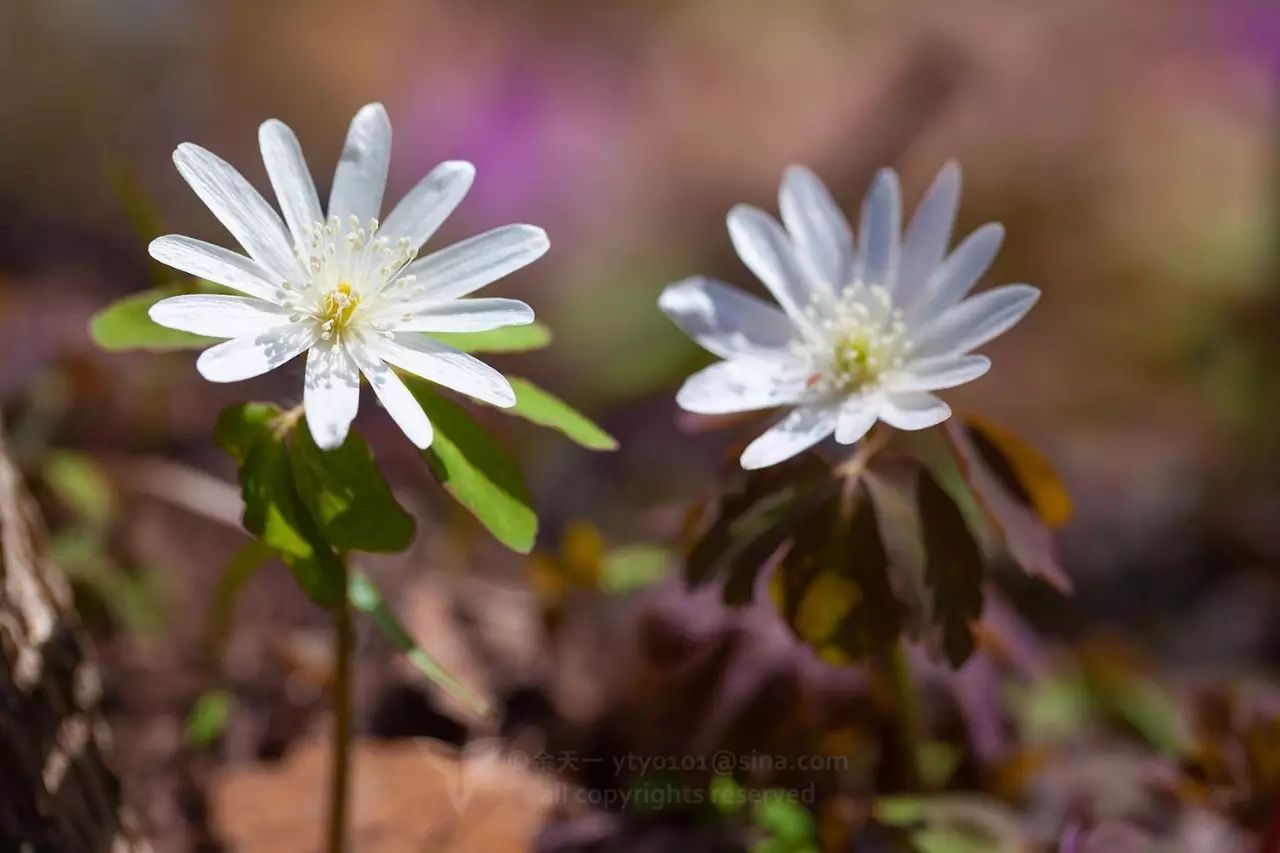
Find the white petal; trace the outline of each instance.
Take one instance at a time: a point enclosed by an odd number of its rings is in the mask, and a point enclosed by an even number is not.
[[[394,245],[402,237],[407,238],[411,248],[415,253],[440,226],[464,198],[472,184],[475,174],[474,165],[463,161],[448,161],[438,165],[413,188],[393,209],[378,233]]]
[[[290,238],[280,218],[256,190],[230,165],[209,151],[190,143],[184,143],[174,152],[173,159],[179,171],[198,196],[257,263],[280,281],[299,281],[301,272],[294,256]]]
[[[795,245],[798,258],[817,279],[835,290],[845,285],[852,278],[853,258],[853,238],[849,223],[820,179],[805,167],[793,165],[787,168],[783,178],[779,198],[782,220]]]
[[[405,270],[405,274],[414,276],[423,288],[421,296],[405,309],[413,311],[415,306],[439,302],[464,296],[532,262],[543,255],[549,247],[549,241],[543,229],[530,225],[508,225],[491,230],[448,247],[411,263]]]
[[[930,391],[954,387],[974,380],[985,374],[991,367],[990,359],[981,355],[948,356],[912,360],[902,368],[886,374],[882,379],[885,387],[894,392]]]
[[[248,297],[221,295],[182,295],[161,300],[152,306],[147,313],[151,319],[162,326],[196,334],[218,337],[231,338],[260,333],[289,322],[289,313],[280,307],[265,301]]]
[[[368,380],[378,399],[397,424],[414,445],[422,449],[428,448],[433,438],[433,429],[427,416],[413,395],[391,368],[369,351],[364,338],[352,335],[346,343],[348,351]]]
[[[334,177],[329,200],[328,216],[338,216],[345,227],[349,216],[355,215],[362,225],[379,216],[390,161],[391,125],[382,104],[374,103],[361,108],[352,120]]]
[[[910,318],[930,319],[959,303],[987,271],[999,250],[1005,234],[1004,227],[996,223],[988,223],[971,233],[933,273],[917,303],[907,310]]]
[[[216,245],[180,235],[168,235],[153,240],[149,246],[149,252],[154,259],[186,273],[238,290],[244,293],[274,302],[279,299],[279,288],[270,282],[270,274],[249,258]]]
[[[893,169],[881,169],[877,174],[864,200],[859,224],[858,255],[855,264],[855,278],[869,285],[878,285],[892,289],[895,284],[899,266],[901,227],[901,203],[899,181]]]
[[[836,425],[836,407],[826,403],[811,405],[793,410],[783,419],[749,444],[740,457],[742,467],[749,470],[767,467],[786,460],[804,451],[831,435]]]
[[[1018,322],[1039,298],[1039,290],[1029,285],[1015,284],[989,290],[968,299],[925,324],[913,337],[915,348],[912,353],[918,358],[967,352],[998,336]]]
[[[951,413],[950,407],[939,398],[931,394],[915,392],[914,393],[888,394],[880,401],[878,413],[879,418],[895,428],[910,431],[923,429],[934,426],[950,417]]]
[[[895,300],[899,306],[911,305],[918,298],[928,280],[945,255],[950,239],[958,206],[961,184],[961,171],[956,161],[949,161],[940,171],[917,208],[907,229],[903,244],[898,283],[895,292]]]
[[[676,403],[687,411],[702,414],[724,414],[759,410],[797,402],[806,395],[803,371],[797,362],[787,365],[774,365],[754,359],[739,361],[722,361],[701,370],[688,377],[677,394]]]
[[[865,436],[878,420],[877,409],[874,402],[861,397],[851,397],[840,406],[837,416],[835,435],[837,442],[847,445],[856,442]]]
[[[276,119],[270,119],[259,127],[259,139],[264,165],[296,247],[306,245],[304,230],[324,220],[314,182],[297,137],[287,125]]]
[[[452,347],[424,336],[411,333],[396,333],[392,337],[368,336],[362,340],[371,353],[393,365],[436,383],[499,407],[509,407],[515,404],[515,392],[502,374],[475,358]]]
[[[767,353],[785,349],[795,335],[794,325],[783,312],[759,299],[715,280],[697,276],[680,281],[665,288],[659,299],[659,306],[670,319],[703,348],[723,358],[731,358],[738,355]]]
[[[304,388],[304,410],[308,426],[316,444],[322,449],[332,449],[341,446],[347,437],[350,425],[357,413],[359,400],[359,376],[356,366],[342,344],[334,340],[321,340],[308,351]]]
[[[791,242],[783,228],[770,216],[763,211],[748,205],[738,205],[733,208],[727,218],[729,233],[736,251],[743,262],[762,281],[789,316],[798,323],[807,323],[803,313],[811,298],[811,285],[797,262]]]
[[[535,318],[533,309],[525,303],[518,300],[502,298],[474,298],[446,302],[436,306],[430,306],[415,314],[409,315],[409,319],[390,320],[391,328],[396,331],[411,332],[480,332],[510,326],[525,325],[533,322]]]
[[[205,379],[214,382],[234,382],[258,376],[284,364],[312,345],[319,338],[319,330],[313,322],[280,326],[265,332],[243,336],[214,346],[204,351],[197,360],[197,369]]]

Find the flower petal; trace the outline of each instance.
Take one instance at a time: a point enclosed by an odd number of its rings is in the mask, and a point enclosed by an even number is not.
[[[989,268],[1001,246],[1006,231],[999,223],[988,223],[972,232],[947,258],[933,273],[916,303],[908,308],[909,317],[917,319],[930,319],[959,303]]]
[[[703,348],[723,358],[749,354],[766,354],[785,349],[795,335],[794,325],[783,312],[759,299],[718,281],[696,275],[666,287],[659,298],[659,306],[670,319]]]
[[[861,397],[854,396],[845,401],[838,410],[835,431],[835,439],[841,444],[851,444],[863,438],[875,424],[878,419],[877,409],[873,402]]]
[[[530,225],[507,225],[478,235],[421,258],[407,266],[404,272],[423,284],[412,302],[405,309],[413,312],[419,306],[441,302],[466,295],[504,276],[529,264],[543,255],[549,247],[549,241],[543,229]]]
[[[901,230],[901,202],[899,182],[896,173],[891,169],[881,169],[876,175],[864,201],[859,224],[858,253],[855,263],[855,280],[892,289],[895,285],[899,266]]]
[[[394,244],[401,238],[407,238],[414,253],[427,241],[464,198],[472,184],[475,174],[474,165],[463,161],[446,161],[436,166],[398,203],[388,216],[378,234]]]
[[[362,225],[379,216],[390,161],[391,127],[385,108],[380,103],[372,103],[361,108],[352,120],[334,177],[329,199],[328,212],[330,217],[337,216],[345,227],[348,217],[355,215]]]
[[[433,428],[426,414],[404,383],[388,365],[370,351],[363,336],[351,336],[346,344],[349,353],[369,382],[380,402],[412,443],[421,449],[426,449],[433,441]]]
[[[852,230],[847,220],[820,179],[804,166],[792,165],[785,171],[779,195],[780,209],[783,222],[794,243],[799,261],[808,267],[814,278],[836,291],[852,278],[854,256]]]
[[[277,303],[281,295],[279,288],[270,282],[270,274],[251,259],[222,247],[192,238],[178,235],[167,235],[153,240],[149,246],[150,255],[156,260],[181,271],[240,291],[249,295]]]
[[[1001,334],[1017,323],[1039,298],[1040,290],[1025,284],[1014,284],[989,290],[968,299],[925,324],[913,337],[915,347],[913,354],[919,358],[968,352]]]
[[[414,333],[395,333],[392,337],[370,336],[362,339],[370,352],[387,362],[431,381],[490,404],[505,408],[515,404],[515,393],[503,375],[478,359],[440,342]]]
[[[300,281],[301,271],[294,256],[290,238],[280,218],[256,190],[233,167],[212,153],[194,144],[184,143],[175,150],[173,158],[179,171],[197,195],[258,264],[280,281]]]
[[[686,379],[676,397],[677,404],[686,411],[702,414],[723,414],[752,411],[795,403],[806,395],[802,366],[798,364],[776,366],[756,360],[718,362],[695,373]]]
[[[162,326],[187,332],[215,337],[233,338],[256,334],[289,323],[289,313],[284,309],[271,303],[256,298],[224,295],[182,295],[162,300],[151,306],[148,313],[151,319]]]
[[[474,298],[451,301],[428,307],[406,319],[391,320],[391,328],[396,331],[409,332],[481,332],[503,327],[529,324],[535,320],[533,309],[525,303],[518,300],[502,298]]]
[[[811,298],[811,284],[797,262],[791,241],[781,225],[765,212],[749,205],[736,205],[729,214],[727,220],[730,236],[736,251],[743,262],[765,285],[787,314],[798,324],[808,324],[803,312]]]
[[[900,306],[911,305],[919,296],[930,277],[944,257],[950,240],[958,205],[961,186],[961,169],[955,161],[948,161],[939,172],[914,213],[904,238],[895,301]]]
[[[929,393],[912,392],[886,394],[878,406],[879,418],[895,428],[910,431],[919,430],[934,426],[946,420],[951,414],[950,407],[939,398]]]
[[[911,360],[903,367],[887,374],[881,379],[887,389],[894,392],[930,391],[954,387],[974,380],[985,374],[991,367],[990,359],[981,355],[947,356]]]
[[[318,447],[328,450],[341,446],[345,440],[358,409],[359,397],[359,375],[356,366],[343,345],[335,339],[321,340],[309,350],[304,385],[304,411],[310,432]]]
[[[836,426],[836,408],[827,402],[795,409],[779,422],[749,444],[740,457],[742,467],[749,470],[767,467],[786,460],[806,450],[831,435]]]
[[[296,246],[306,246],[305,230],[324,219],[315,185],[297,137],[287,125],[276,119],[270,119],[259,127],[259,143],[265,167],[290,232]]]
[[[312,345],[319,337],[319,331],[314,323],[299,323],[279,326],[264,332],[242,336],[214,346],[201,353],[196,363],[197,369],[206,380],[214,382],[234,382],[258,376],[284,364]]]

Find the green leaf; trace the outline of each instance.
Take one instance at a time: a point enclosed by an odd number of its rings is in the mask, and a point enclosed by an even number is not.
[[[62,504],[91,524],[99,527],[106,524],[115,512],[116,502],[115,492],[107,475],[93,458],[85,454],[66,450],[51,453],[43,463],[42,473],[45,483]]]
[[[359,571],[352,571],[348,586],[348,601],[358,610],[369,615],[381,632],[398,648],[406,654],[411,663],[429,679],[472,710],[481,715],[488,715],[492,711],[485,700],[463,685],[448,673],[418,645],[386,604],[378,589],[368,577]]]
[[[295,430],[290,445],[290,458],[295,486],[307,511],[315,518],[329,543],[341,549],[354,549],[373,552],[395,552],[404,550],[413,542],[415,520],[398,503],[374,461],[370,448],[355,431],[350,431],[344,443],[334,450],[322,451],[315,443],[307,427],[303,425]]]
[[[975,645],[970,623],[980,617],[983,601],[984,558],[959,508],[926,470],[921,468],[918,489],[918,502],[925,549],[925,576],[932,593],[932,621],[936,630],[940,631],[942,648],[952,667],[959,667],[971,654]]]
[[[638,544],[616,548],[604,556],[602,568],[601,588],[610,594],[623,594],[649,586],[665,577],[671,565],[672,555],[667,548],[655,545]]]
[[[612,451],[618,448],[618,441],[586,417],[561,400],[528,380],[517,377],[507,377],[516,395],[516,405],[504,411],[524,418],[533,423],[556,430],[587,449],[602,451]]]
[[[284,422],[284,414],[280,408],[270,403],[250,402],[229,407],[220,413],[216,422],[214,433],[215,442],[239,464],[243,464],[252,448],[275,431],[286,430],[292,424]]]
[[[771,790],[755,805],[754,812],[755,823],[760,827],[770,832],[776,839],[794,842],[812,841],[816,836],[816,827],[812,815],[798,800],[793,798],[796,792],[783,790]]]
[[[163,286],[133,294],[115,302],[96,314],[90,321],[90,332],[97,345],[109,351],[143,350],[164,351],[205,348],[221,340],[170,329],[153,322],[147,314],[151,306],[163,299],[189,292],[187,288],[180,286]]]
[[[536,537],[537,520],[528,491],[517,463],[460,407],[438,395],[422,380],[406,376],[406,383],[432,422],[435,433],[433,443],[423,454],[435,475],[449,493],[465,507],[504,545],[520,553],[530,553]]]
[[[214,743],[224,730],[229,719],[231,707],[231,697],[226,691],[216,690],[201,694],[187,717],[186,728],[186,736],[188,744],[196,748],[206,748]]]
[[[510,326],[483,332],[451,333],[432,333],[431,337],[468,353],[509,353],[530,351],[543,348],[551,344],[552,334],[548,327],[537,322],[521,326]]]

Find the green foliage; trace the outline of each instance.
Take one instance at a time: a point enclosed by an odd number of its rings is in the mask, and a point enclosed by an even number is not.
[[[106,474],[94,459],[86,454],[65,450],[52,452],[45,460],[42,467],[42,474],[44,482],[62,504],[86,522],[96,527],[101,527],[109,522],[116,510],[116,498],[114,490]]]
[[[199,697],[188,715],[186,722],[186,741],[192,747],[198,749],[208,748],[221,736],[229,720],[232,702],[231,694],[223,690],[212,690],[204,693]]]
[[[975,649],[970,623],[978,618],[982,609],[983,556],[958,507],[927,471],[921,468],[918,490],[919,510],[925,548],[925,576],[932,593],[932,619],[941,635],[941,647],[952,666],[959,667]]]
[[[360,572],[351,572],[348,590],[348,598],[353,607],[362,612],[368,614],[384,636],[406,655],[410,662],[429,679],[476,713],[486,715],[492,713],[488,703],[449,674],[415,641],[388,606],[377,588],[367,576]]]
[[[510,353],[530,351],[544,348],[552,342],[552,331],[542,323],[535,322],[526,325],[505,327],[483,332],[433,333],[429,336],[468,353]]]
[[[780,790],[770,792],[756,803],[753,810],[753,823],[768,835],[752,846],[752,853],[818,853],[817,828],[813,817],[805,806],[788,796],[789,792]]]
[[[654,545],[637,544],[617,548],[604,555],[601,576],[601,589],[611,594],[623,594],[647,587],[660,580],[665,576],[671,563],[672,555],[667,548]]]
[[[535,541],[538,523],[529,494],[518,465],[465,410],[435,393],[425,381],[406,377],[408,386],[431,420],[435,433],[431,446],[423,452],[434,474],[449,494],[465,507],[503,544],[519,553],[530,553]]]
[[[528,380],[517,377],[507,377],[516,395],[516,405],[504,411],[524,418],[536,424],[556,430],[580,445],[590,450],[609,451],[617,449],[619,442],[586,417],[561,400]]]
[[[154,322],[148,315],[149,308],[163,299],[190,292],[189,288],[178,285],[167,285],[132,294],[113,303],[94,315],[90,322],[90,333],[97,345],[109,351],[143,350],[154,351],[166,351],[204,348],[218,342],[218,339],[170,329]]]

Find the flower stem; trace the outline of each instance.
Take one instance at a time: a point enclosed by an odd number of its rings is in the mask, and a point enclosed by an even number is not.
[[[883,668],[892,690],[902,768],[902,783],[909,789],[919,789],[920,779],[918,762],[923,735],[923,727],[918,693],[912,674],[905,641],[899,638],[883,656]]]
[[[348,570],[345,559],[341,559],[343,576],[342,581],[343,596],[334,609],[334,677],[332,687],[332,698],[334,719],[331,748],[331,773],[330,777],[327,850],[331,853],[340,853],[344,850],[347,832],[350,771],[353,634],[350,602],[346,595]]]

